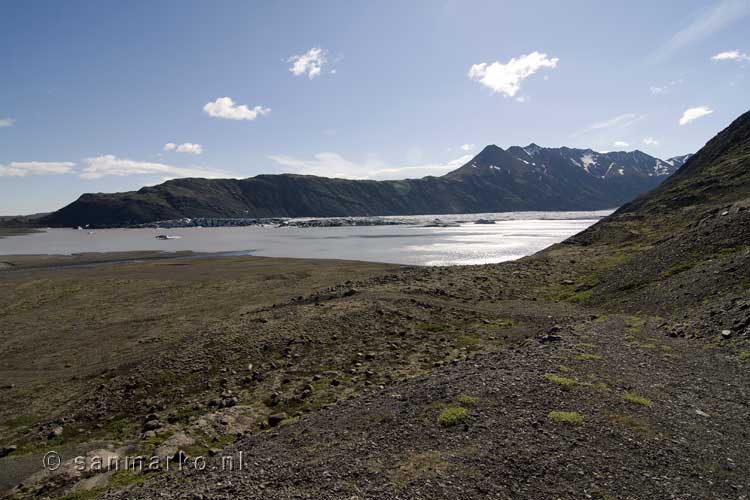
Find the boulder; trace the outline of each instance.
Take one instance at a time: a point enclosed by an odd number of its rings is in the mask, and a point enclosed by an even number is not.
[[[162,427],[162,423],[158,420],[149,420],[144,423],[143,430],[146,431],[154,431]]]
[[[273,414],[268,417],[268,422],[269,426],[274,427],[281,423],[283,421],[289,418],[287,414],[288,413],[281,413]]]
[[[0,449],[0,458],[4,457],[9,455],[17,450],[17,446],[16,445],[13,445]]]

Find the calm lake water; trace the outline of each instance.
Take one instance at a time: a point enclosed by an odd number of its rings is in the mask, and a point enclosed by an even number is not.
[[[307,228],[258,226],[207,228],[142,229],[112,229],[88,231],[69,229],[49,229],[42,233],[16,236],[0,239],[0,255],[25,254],[67,254],[94,252],[161,250],[169,252],[188,250],[197,252],[246,254],[261,256],[342,259],[421,265],[450,265],[495,263],[519,258],[536,252],[583,230],[611,212],[531,212],[383,218],[407,222],[399,225],[324,227]],[[438,217],[441,221],[456,223],[458,227],[423,227]],[[179,239],[159,240],[154,237],[159,234],[178,235]],[[494,220],[495,224],[475,224],[478,219]]]

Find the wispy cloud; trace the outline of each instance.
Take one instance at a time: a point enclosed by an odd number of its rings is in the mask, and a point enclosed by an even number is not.
[[[514,58],[504,64],[498,61],[487,63],[473,64],[469,70],[468,77],[490,89],[495,93],[501,93],[508,97],[513,97],[521,89],[521,85],[524,80],[543,68],[556,68],[559,58],[550,58],[545,54],[537,51]]]
[[[643,139],[643,144],[649,146],[655,147],[660,145],[660,142],[652,137],[647,137]]]
[[[261,106],[256,106],[251,109],[244,105],[238,105],[229,97],[221,97],[204,105],[203,109],[205,113],[212,117],[236,120],[254,120],[259,116],[263,116],[269,114],[272,109]]]
[[[616,141],[613,143],[614,147],[622,148],[626,148],[630,146],[629,143],[628,143],[624,141]]]
[[[175,151],[181,153],[187,153],[195,155],[199,155],[203,153],[203,149],[200,144],[188,143],[177,144],[173,143],[168,143],[163,147],[164,151]]]
[[[291,173],[353,179],[401,179],[409,177],[422,177],[428,175],[442,175],[461,166],[471,159],[472,155],[464,155],[459,158],[443,163],[434,163],[399,166],[389,165],[373,157],[363,162],[351,161],[336,153],[330,152],[322,152],[309,159],[303,159],[282,155],[272,155],[268,157]]]
[[[577,137],[591,133],[611,129],[617,129],[629,126],[645,118],[645,115],[630,113],[625,113],[603,121],[594,123],[585,128],[573,133],[571,137]]]
[[[296,76],[307,75],[310,80],[321,75],[322,67],[328,62],[326,50],[319,47],[314,47],[305,53],[300,55],[294,55],[286,61],[293,64],[288,70]],[[335,75],[335,69],[330,73]]]
[[[711,60],[718,61],[732,60],[733,61],[750,61],[750,53],[743,53],[737,50],[731,50],[718,53],[711,57]]]
[[[82,160],[86,166],[79,172],[79,176],[84,179],[96,179],[108,176],[155,175],[167,176],[171,178],[186,177],[217,178],[228,177],[227,173],[223,171],[204,167],[180,167],[159,163],[136,161],[122,158],[118,158],[113,155],[105,155]]]
[[[69,162],[44,162],[31,161],[27,162],[12,162],[6,165],[0,164],[0,176],[13,177],[23,177],[33,175],[56,175],[70,173],[75,165],[75,163]]]
[[[687,109],[679,120],[679,125],[683,126],[709,114],[713,113],[713,110],[706,106],[700,106]]]
[[[15,121],[14,119],[10,118],[0,118],[0,127],[9,127],[14,125]]]
[[[466,151],[470,151],[474,149],[476,145],[472,144],[463,144],[460,148],[461,150]]]
[[[677,80],[673,80],[662,85],[650,85],[650,92],[654,95],[660,95],[668,93],[672,87],[682,84],[684,80],[681,79]]]
[[[674,34],[648,57],[648,62],[657,63],[669,58],[676,52],[703,39],[712,34],[719,31],[730,24],[743,18],[750,14],[750,3],[745,0],[722,0],[712,6],[700,10],[694,14],[691,21],[685,26]]]

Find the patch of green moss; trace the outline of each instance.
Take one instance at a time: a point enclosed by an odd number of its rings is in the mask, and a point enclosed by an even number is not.
[[[156,436],[144,439],[144,443],[145,443],[154,447],[156,447],[160,445],[166,441],[168,436],[164,435],[160,435],[162,436]]]
[[[434,333],[438,333],[450,331],[450,327],[448,325],[435,323],[422,323],[418,325],[417,324],[417,328],[424,331]]]
[[[638,394],[628,392],[624,396],[624,400],[632,403],[637,404],[648,407],[651,407],[653,404],[653,402],[647,398],[637,395]]]
[[[595,389],[601,391],[608,391],[609,389],[609,385],[603,382],[595,382],[590,385]]]
[[[115,439],[122,440],[128,438],[134,433],[136,426],[133,422],[125,418],[117,418],[108,423],[104,428],[107,435]]]
[[[439,416],[438,419],[439,424],[445,427],[454,426],[464,422],[468,419],[469,413],[466,408],[458,406],[449,407],[442,411]]]
[[[593,289],[582,291],[574,294],[567,299],[571,302],[578,303],[584,302],[589,299],[593,296]]]
[[[564,377],[559,376],[551,373],[544,374],[544,378],[550,381],[560,385],[566,388],[571,388],[576,386],[581,385],[581,382],[570,378]]]
[[[579,426],[583,424],[584,420],[583,415],[577,412],[563,411],[551,411],[548,415],[549,419],[555,422],[562,423]]]
[[[633,333],[637,333],[642,331],[645,324],[645,320],[637,316],[630,316],[625,319],[625,322],[628,332]]]
[[[465,394],[460,394],[457,399],[457,402],[465,406],[472,406],[476,405],[479,401],[479,398]]]

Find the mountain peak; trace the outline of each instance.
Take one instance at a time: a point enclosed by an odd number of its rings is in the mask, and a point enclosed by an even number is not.
[[[522,149],[530,156],[534,156],[544,148],[543,148],[535,143],[532,142],[527,146]]]
[[[490,144],[490,145],[485,146],[482,150],[477,156],[487,154],[494,154],[499,152],[503,152],[504,150],[498,146],[494,144]]]

